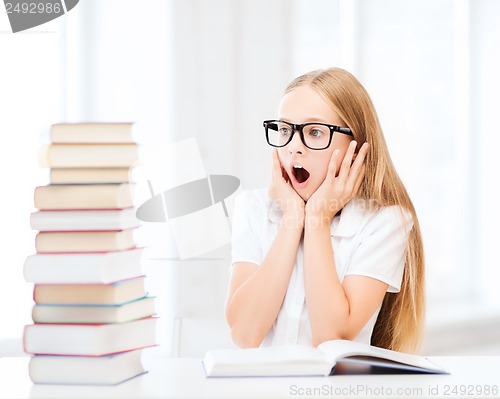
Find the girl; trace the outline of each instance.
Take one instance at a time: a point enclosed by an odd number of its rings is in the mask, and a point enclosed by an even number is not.
[[[334,68],[322,71],[314,71],[297,78],[287,88],[280,104],[278,120],[264,121],[267,142],[274,147],[272,179],[269,189],[245,192],[237,199],[233,216],[232,267],[226,306],[226,316],[234,342],[242,347],[251,347],[286,344],[303,344],[315,346],[327,340],[338,339],[354,340],[394,350],[416,352],[421,337],[424,307],[424,264],[422,240],[415,209],[392,163],[376,113],[368,94],[358,80],[345,70]]]

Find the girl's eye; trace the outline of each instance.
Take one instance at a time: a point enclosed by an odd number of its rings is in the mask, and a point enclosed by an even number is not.
[[[320,138],[324,133],[321,129],[317,128],[314,128],[310,130],[309,135],[310,136],[314,138]]]
[[[291,129],[284,127],[282,128],[280,128],[279,131],[280,135],[285,136],[287,136],[291,134]]]

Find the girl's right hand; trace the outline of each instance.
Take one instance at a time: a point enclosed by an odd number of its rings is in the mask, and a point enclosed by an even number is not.
[[[288,175],[281,165],[278,154],[278,149],[273,149],[273,157],[272,180],[268,192],[270,197],[279,207],[285,216],[291,217],[289,216],[297,217],[301,220],[303,220],[305,215],[305,202],[294,189],[290,183],[290,179]]]

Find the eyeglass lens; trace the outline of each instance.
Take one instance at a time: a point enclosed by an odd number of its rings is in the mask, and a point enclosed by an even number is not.
[[[328,147],[330,140],[330,130],[327,126],[311,124],[303,127],[303,138],[305,142],[304,144],[309,147],[315,149],[322,149]],[[268,124],[268,139],[270,144],[276,146],[285,146],[291,141],[293,133],[293,127],[286,123],[277,121]]]

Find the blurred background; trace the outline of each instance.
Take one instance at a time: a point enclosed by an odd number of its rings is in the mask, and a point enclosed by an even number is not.
[[[500,146],[498,115],[500,84],[500,2],[491,0],[83,0],[65,16],[27,31],[12,34],[5,12],[0,14],[0,131],[3,141],[0,152],[2,226],[1,230],[0,339],[7,351],[19,353],[23,325],[31,323],[32,286],[24,282],[22,268],[25,257],[34,252],[34,234],[29,225],[34,186],[47,184],[47,172],[37,166],[37,150],[48,138],[49,126],[55,122],[110,121],[134,121],[143,147],[143,161],[156,166],[155,189],[161,189],[161,177],[176,172],[171,168],[160,169],[164,147],[183,138],[195,138],[207,173],[237,175],[246,189],[268,186],[271,151],[265,142],[262,120],[276,117],[282,90],[295,76],[314,69],[338,66],[349,70],[365,85],[377,109],[393,160],[414,202],[423,231],[426,255],[427,324],[423,352],[429,354],[500,354],[500,263],[498,254],[500,215],[498,150]],[[228,345],[222,314],[229,265],[227,247],[194,261],[195,276],[182,276],[187,269],[177,264],[169,250],[167,227],[158,235],[158,225],[142,227],[143,244],[153,248],[146,260],[151,292],[159,297],[162,355],[201,355],[206,347]],[[176,307],[190,305],[181,351],[173,325],[183,318]]]

